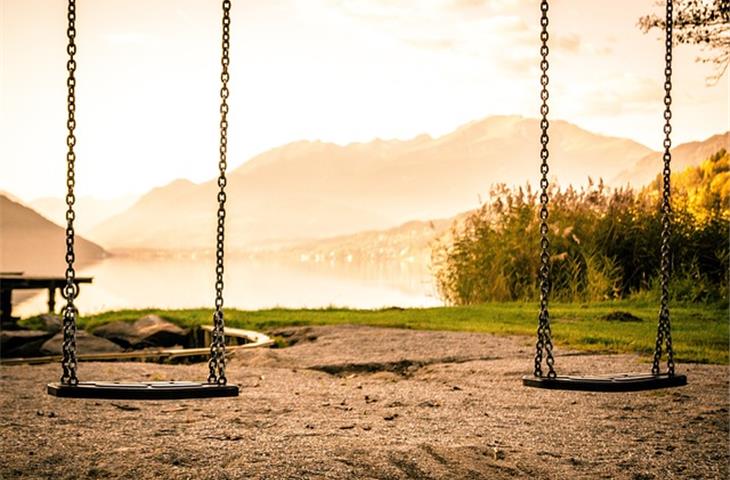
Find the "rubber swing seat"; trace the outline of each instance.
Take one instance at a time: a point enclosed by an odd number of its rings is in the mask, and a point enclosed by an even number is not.
[[[80,382],[76,385],[70,385],[58,383],[51,383],[47,385],[47,393],[57,397],[72,398],[101,399],[138,400],[160,400],[235,397],[240,393],[237,385],[180,381],[156,382],[115,382],[89,381],[87,382]]]
[[[547,389],[602,392],[628,392],[649,390],[683,386],[687,384],[687,379],[685,375],[654,374],[635,374],[628,373],[602,376],[558,376],[554,378],[530,376],[523,376],[523,386]]]

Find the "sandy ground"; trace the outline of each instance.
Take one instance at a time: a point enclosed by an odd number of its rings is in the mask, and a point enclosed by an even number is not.
[[[238,479],[249,478],[292,479],[382,479],[623,478],[637,480],[668,478],[727,478],[729,466],[729,370],[727,366],[679,365],[689,377],[689,386],[662,391],[608,394],[548,391],[521,387],[520,376],[531,371],[531,339],[464,333],[422,332],[361,327],[292,328],[284,332],[296,343],[290,348],[252,351],[237,355],[229,364],[229,379],[243,387],[240,397],[231,399],[141,402],[56,399],[43,393],[47,382],[58,380],[58,365],[3,367],[0,406],[0,478]],[[135,363],[84,363],[79,371],[82,379],[111,380],[205,379],[205,365],[166,365]],[[556,359],[561,373],[645,371],[650,367],[635,356],[567,355]]]

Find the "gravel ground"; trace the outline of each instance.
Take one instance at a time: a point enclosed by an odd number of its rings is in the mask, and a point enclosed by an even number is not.
[[[689,376],[689,386],[662,391],[604,394],[523,389],[519,378],[531,370],[532,340],[522,337],[499,337],[472,333],[432,332],[341,326],[293,328],[276,332],[288,336],[294,346],[284,349],[263,349],[238,354],[229,364],[228,379],[242,387],[240,397],[231,399],[141,402],[58,399],[44,394],[45,384],[58,379],[58,365],[3,367],[0,406],[0,474],[1,478],[260,479],[383,479],[622,478],[638,480],[660,478],[729,478],[729,379],[727,366],[681,364],[678,369]],[[206,365],[161,365],[150,363],[82,363],[80,370],[81,379],[114,380],[166,380],[205,379]],[[556,360],[560,373],[646,371],[650,366],[632,355],[578,355],[567,352]]]

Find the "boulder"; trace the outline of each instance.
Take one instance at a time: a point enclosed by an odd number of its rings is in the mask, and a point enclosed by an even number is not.
[[[76,332],[76,338],[77,352],[82,354],[91,353],[110,353],[121,352],[123,349],[118,345],[106,339],[92,335],[82,330]],[[58,333],[43,344],[40,350],[43,355],[62,355],[63,333]]]
[[[136,321],[133,325],[137,333],[141,340],[137,345],[139,347],[170,347],[178,345],[184,345],[187,339],[188,331],[155,315],[148,315]]]
[[[0,355],[4,358],[36,356],[40,356],[40,348],[44,342],[53,336],[53,334],[42,330],[2,330],[0,333]]]
[[[136,331],[132,324],[124,321],[114,321],[95,328],[92,332],[95,336],[101,337],[115,343],[123,348],[127,349],[131,348],[140,341]]]
[[[37,317],[40,321],[39,329],[55,334],[62,330],[62,319],[58,315],[52,314],[44,314]]]
[[[94,335],[107,339],[123,347],[136,349],[152,347],[169,347],[187,344],[188,331],[155,315],[147,315],[132,323],[119,321],[106,324],[97,328],[93,331]]]

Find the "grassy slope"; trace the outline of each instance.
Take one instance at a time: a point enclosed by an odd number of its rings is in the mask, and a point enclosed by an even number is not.
[[[417,309],[354,310],[340,309],[291,310],[275,309],[254,311],[226,310],[226,325],[234,327],[262,330],[285,326],[311,325],[355,324],[414,329],[483,332],[501,335],[535,335],[537,304],[523,303],[495,303],[476,306]],[[586,351],[638,353],[649,357],[653,351],[656,332],[656,305],[646,303],[624,301],[588,305],[572,304],[553,304],[551,308],[553,338],[558,347],[578,349]],[[727,306],[683,305],[672,307],[673,334],[675,353],[678,361],[728,364],[730,331]],[[107,312],[80,318],[80,327],[91,328],[115,320],[133,321],[143,315],[153,313],[176,323],[187,326],[211,323],[211,310],[203,309],[177,310],[159,310],[150,309]],[[602,316],[617,310],[629,312],[644,320],[640,322],[626,322],[606,321]],[[32,326],[33,320],[29,319],[25,321]]]

